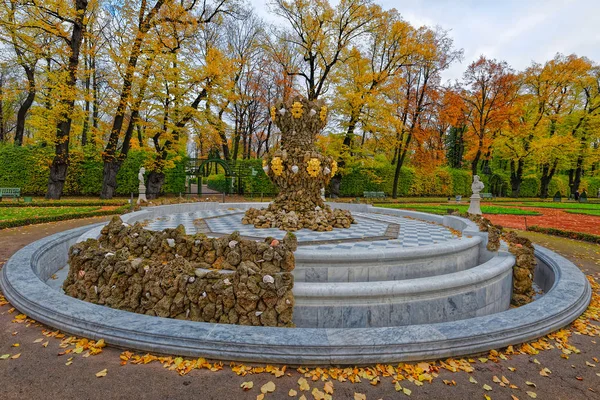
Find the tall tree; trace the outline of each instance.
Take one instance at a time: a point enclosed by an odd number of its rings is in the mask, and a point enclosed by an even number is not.
[[[77,90],[77,78],[79,63],[79,55],[88,17],[89,0],[57,0],[50,5],[34,2],[28,3],[31,19],[24,24],[25,28],[36,29],[58,38],[63,46],[62,49],[66,62],[60,76],[60,90],[56,91],[57,97],[55,108],[56,121],[54,142],[55,146],[55,155],[50,166],[50,171],[46,199],[57,199],[61,197],[66,178],[69,161],[69,148],[71,128]]]
[[[463,76],[463,85],[464,89],[463,96],[466,105],[467,136],[467,141],[470,145],[466,157],[471,160],[471,170],[473,175],[477,175],[480,159],[490,154],[490,147],[494,137],[507,121],[513,103],[517,93],[517,78],[513,71],[506,62],[491,60],[481,56],[478,60],[470,64]]]
[[[393,198],[397,198],[401,169],[414,143],[419,144],[423,142],[430,131],[426,131],[424,122],[435,108],[440,96],[441,86],[441,72],[448,68],[452,63],[462,57],[462,51],[454,49],[452,40],[446,31],[421,28],[418,32],[419,51],[414,55],[413,61],[405,70],[403,75],[398,77],[398,89],[387,94],[391,106],[390,120],[395,138],[394,155],[395,169],[392,194]]]
[[[299,61],[283,65],[287,74],[299,78],[304,82],[308,99],[315,100],[328,90],[332,73],[339,64],[344,61],[343,54],[345,50],[349,49],[353,41],[364,32],[372,18],[373,8],[369,0],[341,0],[335,7],[331,6],[327,0],[274,0],[270,3],[272,13],[284,19],[290,27],[275,32],[280,40],[289,43],[299,57]],[[294,60],[279,59],[286,63]]]
[[[14,143],[18,146],[22,145],[24,136],[26,119],[29,111],[36,97],[36,82],[35,78],[36,70],[36,65],[41,57],[43,50],[43,43],[40,39],[43,33],[36,29],[26,28],[27,24],[32,22],[31,17],[28,13],[28,5],[16,0],[6,0],[0,3],[0,7],[2,32],[2,40],[9,43],[14,51],[17,64],[23,69],[26,79],[25,97],[18,110],[16,127],[14,139]]]

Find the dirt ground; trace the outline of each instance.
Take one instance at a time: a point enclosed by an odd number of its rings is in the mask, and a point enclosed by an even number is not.
[[[85,353],[59,355],[66,350],[60,347],[61,339],[44,337],[45,327],[17,319],[18,312],[8,304],[0,307],[0,399],[168,399],[235,400],[258,399],[261,386],[270,381],[276,385],[275,392],[265,394],[265,399],[315,398],[311,392],[315,387],[323,392],[325,381],[308,379],[310,390],[301,392],[297,382],[304,374],[289,366],[284,376],[278,378],[268,373],[240,376],[233,372],[228,362],[224,362],[223,369],[215,372],[205,369],[195,369],[183,376],[155,361],[146,365],[121,364],[122,349],[107,347],[98,355],[85,357]],[[392,377],[381,377],[379,383],[363,378],[360,383],[333,381],[333,399],[361,399],[354,394],[364,394],[366,399],[485,399],[486,394],[491,399],[539,399],[600,399],[600,347],[597,343],[600,338],[582,335],[573,330],[569,343],[580,351],[567,356],[556,348],[533,354],[508,355],[505,360],[481,362],[482,354],[473,358],[473,373],[456,372],[440,369],[433,381],[419,386],[404,380],[400,384],[411,391],[410,396],[396,391]],[[29,243],[52,233],[108,219],[104,217],[38,225],[0,231],[0,264],[16,251]],[[534,233],[525,233],[534,241],[552,249],[572,260],[585,272],[600,280],[600,246]],[[503,377],[518,388],[502,387],[493,377]],[[240,383],[253,381],[253,388],[248,391],[241,390]],[[96,373],[105,369],[106,377],[96,377]],[[287,396],[290,388],[298,392],[296,396]],[[544,376],[539,373],[545,368],[551,371]]]

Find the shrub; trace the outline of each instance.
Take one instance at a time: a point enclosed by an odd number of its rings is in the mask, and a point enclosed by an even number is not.
[[[564,237],[577,240],[600,244],[600,236],[586,233],[565,230],[554,228],[538,227],[540,226],[528,226],[527,230],[546,234]]]
[[[231,183],[231,178],[226,178],[224,174],[218,174],[209,176],[206,180],[208,188],[215,190],[222,193],[230,193]]]
[[[523,181],[521,185],[520,193],[520,197],[534,197],[538,196],[540,189],[540,181],[538,177],[534,175],[531,175],[524,177]]]
[[[43,196],[46,192],[49,174],[49,167],[52,161],[54,149],[50,147],[36,146],[14,146],[10,144],[0,145],[0,187],[19,187],[23,195],[34,195]],[[97,149],[87,146],[83,149],[70,149],[70,163],[63,191],[63,195],[97,195],[101,192],[103,173],[103,162]],[[149,157],[155,156],[153,152],[140,150],[130,151],[117,176],[116,195],[127,195],[138,192],[138,181],[137,176],[139,169]],[[185,191],[185,157],[176,163],[174,168],[165,172],[165,183],[163,187],[163,193],[177,193]]]
[[[568,197],[570,191],[568,183],[568,177],[563,175],[555,175],[552,179],[549,184],[549,189],[548,194],[555,194],[557,191],[560,192],[562,197]]]

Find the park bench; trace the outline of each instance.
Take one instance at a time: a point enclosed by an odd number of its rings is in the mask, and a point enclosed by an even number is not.
[[[1,202],[3,198],[9,198],[7,197],[15,198],[18,200],[21,196],[21,189],[19,188],[0,188],[0,200]]]
[[[366,198],[385,198],[385,193],[383,192],[363,192],[363,196]]]
[[[495,196],[491,193],[481,193],[480,196],[483,199],[494,199]]]

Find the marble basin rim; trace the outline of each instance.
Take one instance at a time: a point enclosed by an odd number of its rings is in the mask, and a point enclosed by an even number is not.
[[[536,274],[536,280],[545,292],[544,296],[527,305],[494,314],[467,319],[440,323],[377,328],[276,328],[204,323],[148,316],[114,309],[74,299],[49,287],[45,281],[65,263],[68,248],[85,234],[100,229],[101,225],[60,232],[33,243],[15,253],[4,266],[0,274],[0,288],[11,305],[32,318],[57,329],[76,335],[96,339],[102,338],[112,345],[143,351],[227,360],[310,365],[390,363],[451,357],[481,352],[534,339],[558,329],[570,323],[585,311],[591,299],[591,288],[585,276],[574,264],[550,250],[536,246],[536,256],[540,262]],[[442,217],[425,214],[425,217],[457,226],[476,235],[474,223],[454,217]],[[419,219],[424,213],[408,212]]]

